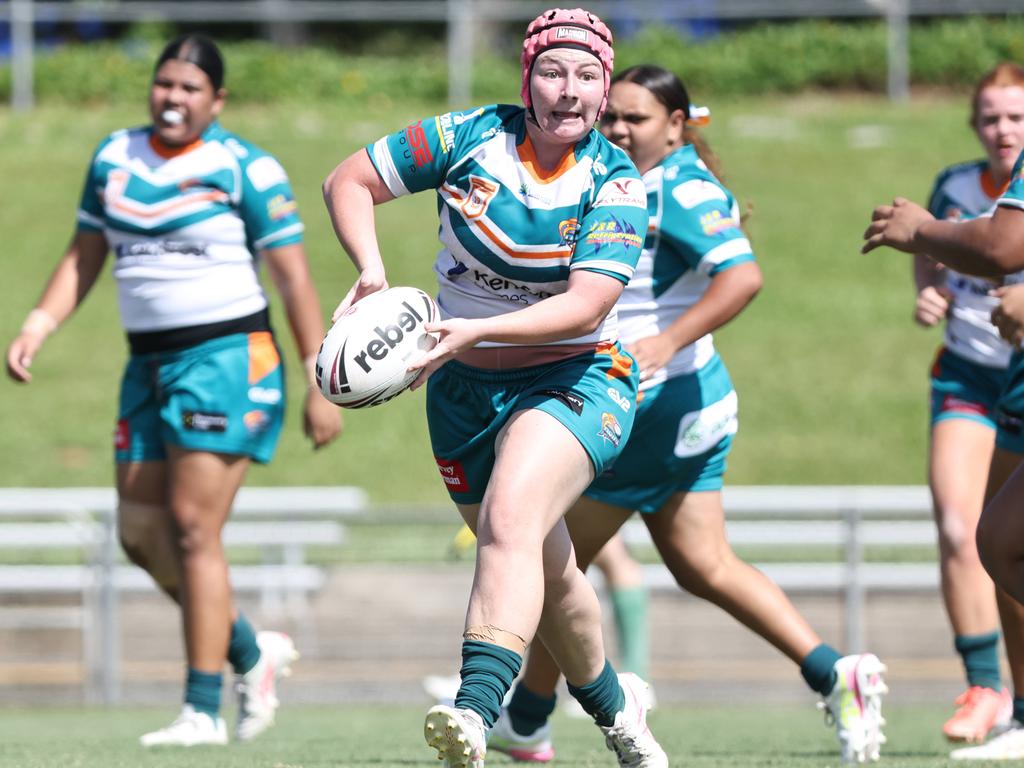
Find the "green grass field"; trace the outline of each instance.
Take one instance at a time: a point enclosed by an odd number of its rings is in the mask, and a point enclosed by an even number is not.
[[[331,706],[282,709],[277,726],[257,742],[221,748],[143,751],[135,742],[140,733],[166,724],[167,712],[153,709],[3,711],[0,715],[0,766],[6,768],[242,768],[320,768],[354,766],[385,768],[437,764],[420,736],[425,707]],[[665,707],[652,714],[650,722],[673,765],[689,768],[822,768],[839,764],[833,734],[812,708],[791,706],[749,707]],[[936,707],[891,708],[887,713],[889,738],[880,765],[890,768],[933,768],[960,764],[946,760],[949,749],[938,730],[946,711]],[[614,765],[614,756],[605,750],[601,736],[590,723],[555,714],[556,766],[578,768]],[[514,765],[509,758],[491,752],[487,765]]]
[[[903,108],[872,97],[810,96],[719,103],[709,98],[715,119],[706,134],[722,158],[729,185],[754,209],[748,225],[766,277],[765,290],[743,317],[717,337],[741,397],[741,428],[726,481],[733,483],[916,483],[924,481],[927,372],[939,335],[918,330],[910,321],[913,296],[908,258],[892,251],[859,256],[860,237],[873,206],[900,192],[922,200],[940,166],[977,156],[977,145],[965,124],[966,98],[924,97]],[[111,278],[106,274],[78,314],[49,342],[35,363],[36,382],[26,388],[0,383],[0,485],[88,485],[109,483],[112,471],[110,442],[120,368],[125,357]],[[0,229],[4,234],[5,282],[0,310],[0,341],[7,346],[70,236],[83,173],[95,142],[110,130],[146,120],[141,101],[138,108],[43,108],[26,117],[0,109],[0,164],[7,180],[0,190]],[[408,104],[385,111],[371,103],[357,112],[326,103],[288,109],[271,105],[228,108],[223,123],[277,154],[289,170],[307,225],[309,250],[326,316],[350,285],[355,273],[334,239],[318,193],[322,178],[351,151],[411,118],[440,111],[438,104]],[[290,419],[275,463],[250,475],[253,484],[355,484],[369,488],[375,501],[444,502],[444,490],[436,478],[422,414],[422,393],[408,394],[379,409],[347,413],[347,430],[340,442],[315,456],[302,441],[298,411],[301,386],[293,374]],[[378,226],[392,284],[434,285],[429,269],[437,246],[433,196],[421,195],[379,208]],[[298,372],[289,339],[284,340],[292,372]],[[278,307],[275,324],[283,336],[287,330]]]

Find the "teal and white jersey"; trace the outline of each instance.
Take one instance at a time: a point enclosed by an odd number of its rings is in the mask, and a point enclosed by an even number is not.
[[[1008,187],[998,199],[997,205],[1018,208],[1024,210],[1024,151],[1018,157],[1012,170],[1010,183]]]
[[[202,325],[245,317],[266,308],[267,300],[259,281],[256,253],[261,250],[301,242],[303,228],[285,171],[273,157],[214,123],[192,146],[171,149],[157,141],[150,127],[117,131],[100,143],[89,168],[78,213],[78,229],[103,233],[116,256],[112,271],[117,282],[122,323],[128,332],[146,332]]]
[[[539,166],[526,128],[524,108],[505,105],[493,105],[459,113],[450,113],[419,121],[366,147],[370,158],[388,188],[396,197],[433,188],[437,191],[440,249],[433,266],[439,282],[438,303],[444,317],[484,318],[514,311],[566,290],[570,270],[587,269],[627,282],[633,274],[647,224],[647,210],[642,180],[627,155],[593,129],[567,153],[558,168],[548,172]],[[593,334],[557,342],[563,344],[608,342],[617,339],[615,310]],[[480,346],[503,346],[486,342]]]
[[[1011,346],[1001,339],[997,330],[990,321],[992,309],[1000,302],[988,294],[998,284],[988,279],[963,274],[947,268],[945,285],[951,294],[950,310],[947,316],[944,345],[955,354],[977,364],[994,368],[1007,368],[1011,351]],[[937,219],[962,220],[991,214],[1000,192],[994,185],[986,160],[951,165],[938,175],[929,200],[928,209]]]
[[[740,226],[740,217],[736,199],[708,169],[692,146],[686,145],[673,152],[643,176],[650,219],[644,247],[635,274],[618,302],[620,332],[623,343],[658,334],[702,297],[714,275],[735,265],[755,260],[750,243]],[[666,366],[641,384],[641,389],[653,387],[669,378],[699,370],[715,356],[712,335],[708,334],[678,352]]]

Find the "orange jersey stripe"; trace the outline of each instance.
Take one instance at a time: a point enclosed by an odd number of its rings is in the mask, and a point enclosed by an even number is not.
[[[528,259],[542,259],[563,258],[571,254],[571,248],[567,247],[556,251],[528,252],[515,250],[506,245],[502,240],[480,220],[476,220],[474,223],[487,237],[505,253],[515,258]]]

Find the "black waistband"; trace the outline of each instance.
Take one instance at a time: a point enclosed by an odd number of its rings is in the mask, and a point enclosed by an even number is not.
[[[234,334],[270,331],[268,308],[265,308],[249,316],[208,324],[148,332],[128,332],[127,337],[132,355],[139,355],[184,349],[212,339]]]

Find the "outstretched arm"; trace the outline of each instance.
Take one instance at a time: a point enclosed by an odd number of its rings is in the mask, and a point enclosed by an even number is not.
[[[872,222],[864,234],[865,242],[861,252],[866,253],[878,247],[887,246],[909,253],[926,253],[934,259],[960,272],[985,277],[996,277],[1024,269],[1024,210],[1000,205],[991,217],[981,217],[966,221],[938,221],[921,207],[903,198],[897,198],[891,206],[880,206],[873,211]]]

